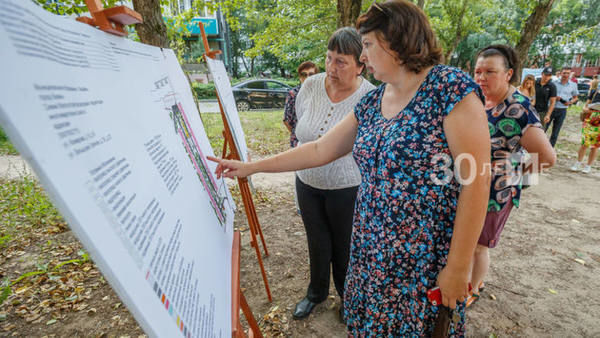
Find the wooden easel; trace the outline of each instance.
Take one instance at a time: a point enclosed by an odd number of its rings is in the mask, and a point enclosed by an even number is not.
[[[257,216],[255,207],[253,202],[252,195],[247,178],[237,178],[245,210],[248,220],[249,228],[251,236],[251,246],[254,247],[257,257],[269,302],[271,302],[272,298],[266,273],[263,263],[262,258],[256,236],[259,235],[265,252],[265,256],[268,256],[268,252],[260,224]],[[222,158],[226,159],[241,160],[241,157],[234,141],[232,133],[230,128],[218,93],[216,93],[224,128],[223,132],[224,140]],[[218,50],[211,51],[205,31],[203,23],[200,21],[199,26],[205,51],[204,57],[214,59],[222,52]]]
[[[104,9],[100,0],[85,0],[87,6],[92,18],[86,17],[80,17],[76,18],[77,21],[89,24],[103,31],[120,36],[125,36],[128,34],[124,27],[124,26],[143,22],[142,16],[140,14],[125,6],[119,6]]]
[[[234,231],[234,235],[232,249],[232,337],[241,338],[246,336],[242,327],[239,314],[241,309],[245,316],[249,326],[248,337],[263,337],[261,332],[249,306],[240,288],[240,235],[239,231]],[[87,7],[93,18],[83,17],[79,17],[75,20],[94,26],[103,31],[120,36],[126,36],[127,32],[123,27],[130,24],[141,23],[143,20],[140,14],[124,6],[120,6],[105,9],[99,0],[85,0]],[[202,31],[204,35],[203,26]]]

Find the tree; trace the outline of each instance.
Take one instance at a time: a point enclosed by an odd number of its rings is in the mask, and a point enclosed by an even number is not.
[[[528,60],[528,55],[530,47],[540,31],[545,22],[548,15],[554,3],[554,0],[537,0],[529,16],[522,27],[519,40],[515,47],[518,56],[521,61],[521,65],[515,70],[516,74],[521,74],[522,65],[526,64]]]
[[[479,5],[470,0],[462,0],[450,1],[443,0],[439,1],[430,1],[429,6],[426,10],[430,18],[431,23],[441,43],[443,49],[446,62],[449,63],[452,54],[462,40],[470,34],[482,31],[482,26],[480,18],[485,6],[484,5],[486,1],[480,1]]]
[[[337,0],[337,26],[338,28],[350,26],[354,26],[359,15],[361,11],[362,0]]]
[[[161,0],[133,0],[133,4],[134,10],[141,14],[143,18],[143,22],[135,25],[136,30],[141,42],[147,44],[159,47],[169,47],[169,40],[167,34],[167,29],[161,11]]]

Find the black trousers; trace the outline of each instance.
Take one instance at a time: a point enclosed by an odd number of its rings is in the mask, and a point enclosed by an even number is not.
[[[310,264],[310,282],[307,292],[307,298],[313,302],[319,303],[325,300],[329,293],[330,273],[332,270],[335,287],[338,293],[343,300],[344,283],[348,265],[354,208],[358,187],[353,187],[334,190],[327,190],[317,189],[303,183],[296,176],[296,186],[299,205],[307,236]]]
[[[557,141],[559,133],[561,129],[566,116],[567,110],[566,108],[555,108],[552,113],[549,121],[544,127],[544,131],[547,131],[550,125],[553,124],[550,140],[551,145],[554,147]]]

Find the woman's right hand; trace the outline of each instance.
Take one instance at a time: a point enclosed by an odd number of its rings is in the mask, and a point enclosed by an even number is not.
[[[254,173],[250,168],[250,164],[235,160],[229,160],[207,156],[208,160],[218,163],[218,165],[215,171],[217,178],[225,177],[227,178],[246,177]]]

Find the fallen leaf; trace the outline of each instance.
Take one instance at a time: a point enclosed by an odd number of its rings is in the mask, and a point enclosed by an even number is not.
[[[30,316],[25,316],[25,321],[27,322],[31,322],[37,319],[42,315],[39,314],[34,314]]]
[[[548,291],[553,294],[557,294],[559,293],[555,290],[550,288],[548,288]]]
[[[494,294],[490,294],[490,299],[495,300],[496,300],[496,296]]]
[[[113,306],[114,309],[118,309],[122,304],[120,302],[115,304]]]
[[[585,261],[581,259],[577,258],[575,258],[574,261],[582,265],[585,265]]]
[[[572,219],[572,222],[577,224],[581,223],[576,219]]]
[[[96,308],[90,308],[87,312],[87,314],[91,316],[92,315],[93,315],[97,312]]]
[[[16,328],[16,325],[12,324],[8,324],[4,326],[3,329],[5,331],[10,331],[15,328]]]
[[[101,299],[104,301],[105,301],[109,299],[109,296],[106,296]]]
[[[27,286],[22,286],[24,287],[18,288],[15,292],[16,294],[20,294],[25,292],[26,291],[31,287]]]
[[[56,319],[52,319],[48,321],[47,320],[46,325],[51,325],[57,322],[57,321]]]

